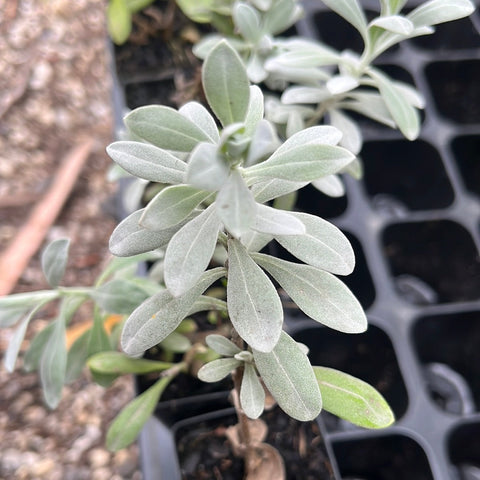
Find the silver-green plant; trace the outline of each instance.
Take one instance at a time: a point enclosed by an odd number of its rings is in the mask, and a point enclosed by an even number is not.
[[[135,109],[124,118],[130,139],[113,143],[106,149],[115,163],[144,184],[155,182],[160,190],[146,205],[123,219],[110,238],[110,250],[117,256],[93,288],[65,288],[59,286],[67,260],[68,242],[59,240],[47,249],[43,258],[44,272],[54,290],[14,295],[0,299],[0,326],[11,326],[21,318],[6,355],[6,367],[12,370],[29,321],[48,301],[61,300],[59,317],[35,338],[25,359],[26,367],[39,370],[48,405],[54,407],[59,401],[63,384],[77,373],[86,359],[96,379],[105,384],[122,373],[160,372],[159,380],[122,411],[106,438],[112,449],[121,448],[133,440],[170,381],[181,372],[193,371],[192,364],[200,362],[199,379],[214,383],[233,373],[237,409],[244,441],[248,443],[248,418],[257,419],[264,410],[266,391],[288,415],[300,420],[314,420],[322,408],[365,428],[382,428],[393,423],[393,413],[379,393],[363,382],[337,370],[311,365],[304,347],[283,331],[283,306],[276,288],[277,284],[309,318],[345,333],[361,333],[368,325],[360,303],[335,275],[349,275],[355,264],[352,247],[341,231],[318,216],[276,208],[309,183],[333,197],[344,193],[339,173],[361,174],[357,156],[363,143],[360,129],[346,111],[353,111],[400,130],[409,140],[417,137],[420,129],[419,112],[424,100],[412,86],[393,81],[371,63],[386,49],[404,39],[433,32],[433,25],[471,14],[474,6],[467,0],[430,0],[402,16],[403,0],[380,0],[380,15],[369,23],[357,0],[324,0],[325,4],[358,29],[364,41],[364,53],[338,52],[318,42],[296,37],[276,37],[299,19],[302,7],[294,0],[209,0],[194,3],[183,0],[180,6],[196,20],[213,22],[224,34],[207,37],[194,50],[204,61],[202,79],[208,106],[193,101],[177,109],[155,105]],[[230,325],[206,337],[206,346],[191,342],[183,335],[193,329],[189,317],[201,311],[223,311]],[[64,340],[66,327],[79,305],[88,299],[95,302],[93,327],[67,352]],[[114,351],[118,337],[105,334],[104,319],[109,312],[127,315],[121,335],[121,347],[129,357]],[[264,252],[267,245],[274,239],[301,262],[289,262]],[[134,267],[146,259],[157,262],[153,270],[158,280],[138,278]],[[158,343],[167,354],[167,361],[155,362],[136,358]],[[226,288],[226,302],[211,295],[212,287],[220,283]],[[279,95],[265,94],[257,83],[279,91]],[[184,353],[181,362],[173,362],[172,353]]]

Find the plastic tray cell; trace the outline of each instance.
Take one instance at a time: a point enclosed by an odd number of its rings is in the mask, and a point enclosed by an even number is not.
[[[333,449],[339,465],[341,475],[343,480],[433,480],[434,478],[424,450],[416,441],[406,436],[394,434],[364,439],[333,442]]]
[[[441,115],[458,124],[473,124],[480,123],[480,90],[479,86],[480,70],[480,60],[474,59],[463,60],[434,62],[426,66],[426,75],[434,100],[436,106]]]
[[[460,480],[476,480],[480,478],[480,419],[476,422],[463,423],[453,430],[448,440],[448,445],[450,460],[456,466]]]
[[[413,330],[413,339],[418,357],[422,365],[427,388],[432,399],[440,408],[452,414],[465,415],[479,411],[480,403],[480,311],[469,311],[449,314],[421,317],[415,324]]]
[[[465,187],[471,192],[480,196],[480,135],[463,135],[455,138],[450,145],[455,158],[455,161],[461,174]]]
[[[429,221],[397,223],[389,226],[383,232],[383,244],[384,254],[390,266],[391,273],[397,285],[407,277],[412,281],[422,285],[423,289],[429,291],[429,303],[443,303],[475,300],[480,298],[480,261],[476,247],[470,234],[464,227],[457,223],[449,220],[433,220]],[[413,298],[403,297],[412,303],[417,303]]]
[[[406,140],[394,140],[392,141],[378,141],[366,142],[362,151],[365,174],[364,180],[367,191],[372,200],[373,206],[380,208],[388,201],[405,212],[409,210],[420,210],[439,209],[447,207],[453,202],[454,194],[439,153],[431,144],[421,140],[410,142]]]

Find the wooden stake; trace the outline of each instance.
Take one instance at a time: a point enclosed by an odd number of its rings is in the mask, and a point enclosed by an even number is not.
[[[40,247],[48,231],[60,212],[76,182],[80,172],[89,156],[94,143],[94,138],[81,141],[68,152],[59,169],[50,188],[38,205],[32,210],[26,222],[0,256],[0,295],[8,295],[13,289],[31,259]]]

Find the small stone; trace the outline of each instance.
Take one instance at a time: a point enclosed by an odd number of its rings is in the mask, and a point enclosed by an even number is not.
[[[111,480],[112,475],[110,470],[107,468],[103,467],[94,471],[92,476],[92,480]]]
[[[55,461],[51,458],[44,458],[32,465],[30,469],[31,474],[35,478],[47,475],[53,471],[55,467]]]
[[[40,61],[34,68],[30,80],[29,85],[31,89],[36,90],[41,90],[46,88],[52,79],[53,73],[53,69],[49,62],[45,61]]]
[[[99,448],[95,448],[89,452],[88,457],[90,463],[93,468],[97,468],[106,466],[110,461],[110,453],[105,450]]]

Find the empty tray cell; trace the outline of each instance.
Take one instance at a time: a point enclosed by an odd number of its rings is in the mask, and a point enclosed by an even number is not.
[[[392,141],[378,141],[365,143],[362,153],[365,174],[364,178],[365,186],[375,208],[379,210],[383,210],[390,214],[401,216],[409,210],[423,210],[444,208],[450,205],[455,197],[440,156],[437,150],[429,143],[419,140],[412,142],[404,140],[394,140]]]
[[[310,350],[309,355],[312,365],[331,367],[348,373],[365,381],[376,388],[385,398],[394,412],[397,420],[401,418],[407,409],[408,403],[407,393],[391,341],[384,331],[374,325],[370,325],[367,331],[361,334],[350,335],[320,326],[302,329],[294,333],[295,340],[305,344]],[[328,423],[329,429],[345,429],[350,427],[336,418],[336,424]]]
[[[418,320],[413,329],[413,338],[417,354],[422,365],[427,387],[434,402],[447,412],[454,414],[468,414],[479,410],[480,404],[480,311],[471,311],[452,314],[423,317]]]
[[[333,450],[339,466],[341,475],[343,480],[434,480],[433,475],[425,453],[421,446],[411,438],[400,435],[387,435],[357,440],[339,441],[333,442]]]
[[[410,303],[419,304],[425,304],[468,301],[480,298],[480,261],[476,247],[468,231],[458,223],[447,220],[436,220],[421,222],[410,222],[394,224],[385,229],[383,236],[384,253],[389,264],[390,268],[398,294]]]
[[[480,135],[470,135],[468,136],[462,136],[455,138],[452,142],[451,147],[457,164],[462,176],[463,181],[467,189],[480,196]]]
[[[480,478],[480,423],[476,423],[468,423],[460,425],[451,433],[448,444],[450,457],[451,462],[458,468],[459,480],[475,480]]]
[[[478,80],[480,77],[480,60],[463,60],[459,61],[445,61],[432,63],[426,67],[426,75],[438,110],[442,115],[451,120],[460,124],[476,123],[480,122],[480,90],[478,86]]]
[[[416,37],[410,40],[413,44],[423,49],[436,50],[480,48],[480,37],[470,19],[464,18],[452,22],[436,25],[434,34]]]

